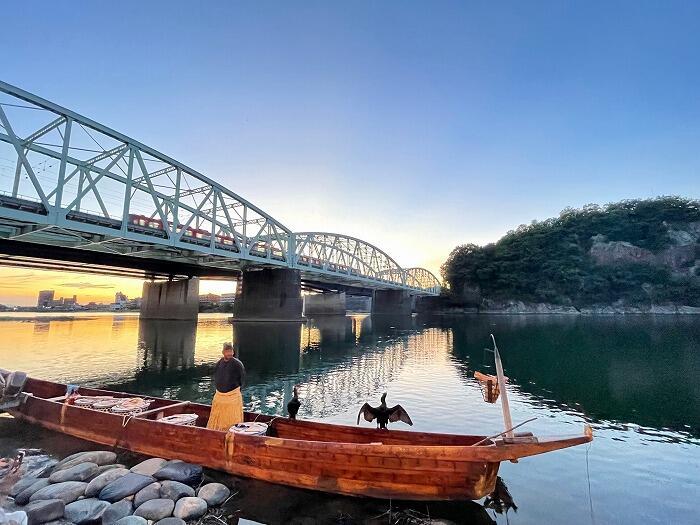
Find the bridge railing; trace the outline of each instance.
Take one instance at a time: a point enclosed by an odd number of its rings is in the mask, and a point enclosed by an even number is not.
[[[295,234],[295,255],[294,264],[299,267],[315,268],[320,271],[328,271],[342,274],[352,277],[359,277],[380,283],[384,283],[401,288],[408,288],[428,293],[439,293],[440,284],[436,277],[426,269],[416,268],[405,270],[391,257],[378,247],[360,239],[345,235],[325,232],[303,232]]]
[[[268,214],[233,192],[185,165],[133,139],[67,109],[0,81],[0,191],[0,206],[15,210],[18,219],[29,218],[39,224],[70,228],[73,223],[80,223],[80,231],[86,230],[86,236],[74,235],[76,244],[94,243],[94,233],[117,237],[125,235],[147,242],[216,253],[236,253],[238,257],[288,263],[291,231]],[[134,253],[132,245],[124,248]]]

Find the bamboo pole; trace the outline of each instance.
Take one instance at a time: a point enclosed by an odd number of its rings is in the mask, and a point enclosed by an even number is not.
[[[502,364],[500,356],[494,336],[491,334],[494,347],[495,361],[497,376],[501,397],[504,422],[505,429],[511,429],[505,433],[507,437],[512,438],[513,434],[512,430],[513,426],[510,410]]]

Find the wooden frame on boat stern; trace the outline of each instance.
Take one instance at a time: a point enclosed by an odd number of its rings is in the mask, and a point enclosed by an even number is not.
[[[200,423],[206,422],[210,409],[208,405],[193,403],[183,406],[176,401],[154,398],[153,409],[144,417],[119,415],[48,400],[65,392],[65,385],[29,378],[25,391],[31,393],[24,405],[9,412],[16,417],[45,428],[104,445],[117,447],[146,455],[187,461],[232,474],[295,487],[347,495],[418,500],[450,500],[479,499],[490,493],[494,488],[500,462],[535,455],[588,442],[593,438],[588,426],[583,435],[556,439],[541,439],[527,443],[505,444],[490,440],[479,446],[470,446],[484,437],[372,429],[306,421],[298,421],[252,413],[245,413],[246,421],[256,420],[268,423],[275,436],[258,436],[227,433],[199,427],[162,423],[149,418],[176,413],[183,409],[198,414]],[[113,395],[117,397],[132,397],[128,394],[81,387],[83,395]]]

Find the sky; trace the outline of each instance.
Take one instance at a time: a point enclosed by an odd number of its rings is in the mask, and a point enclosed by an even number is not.
[[[459,244],[492,242],[520,224],[557,215],[564,207],[670,194],[700,197],[700,3],[694,2],[328,2],[124,2],[11,2],[0,7],[7,22],[0,33],[0,78],[118,130],[194,168],[251,201],[294,231],[330,231],[356,236],[381,247],[405,267],[424,266],[436,273],[451,250]],[[112,297],[119,285],[139,296],[142,283],[76,275],[0,269],[2,283],[21,275],[40,288],[65,283],[95,283],[81,293]],[[0,285],[0,303],[32,295],[18,287],[11,293]]]

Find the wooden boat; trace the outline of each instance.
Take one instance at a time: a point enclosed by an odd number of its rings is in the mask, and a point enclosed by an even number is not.
[[[82,439],[147,455],[192,462],[232,474],[300,488],[356,496],[418,500],[449,500],[480,499],[494,489],[500,462],[540,454],[589,442],[593,437],[589,427],[579,436],[546,439],[527,437],[488,439],[479,435],[457,435],[388,430],[296,420],[246,412],[244,420],[263,422],[269,425],[268,435],[243,435],[205,429],[210,410],[208,405],[155,398],[147,411],[135,416],[125,416],[64,403],[67,385],[29,378],[24,389],[27,395],[23,404],[7,410],[16,418]],[[157,418],[185,412],[199,415],[196,426],[183,426],[157,422]],[[88,396],[134,397],[130,394],[80,387],[80,394]]]

